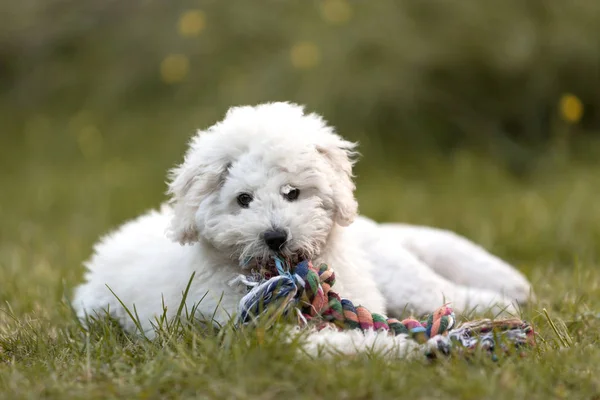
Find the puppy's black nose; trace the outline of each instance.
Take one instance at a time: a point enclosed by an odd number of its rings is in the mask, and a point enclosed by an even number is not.
[[[263,238],[265,242],[270,249],[274,251],[279,251],[287,239],[287,233],[282,230],[270,230],[272,231],[267,231],[263,233]]]

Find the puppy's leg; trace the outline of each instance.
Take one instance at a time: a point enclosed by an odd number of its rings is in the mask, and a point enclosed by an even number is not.
[[[485,289],[464,286],[455,283],[438,274],[426,264],[399,244],[397,235],[391,234],[381,234],[382,230],[375,224],[363,219],[354,229],[360,229],[360,233],[364,239],[360,242],[373,266],[372,275],[380,290],[386,298],[387,312],[395,316],[402,312],[405,308],[415,313],[419,314],[432,312],[446,302],[451,302],[454,309],[458,312],[466,312],[473,309],[498,311],[505,310],[511,312],[515,311],[510,299],[497,292]]]
[[[397,248],[402,247],[437,274],[449,281],[461,286],[492,291],[502,294],[514,301],[524,303],[532,297],[531,287],[527,279],[516,269],[497,257],[489,253],[481,247],[454,233],[434,228],[397,224],[378,224],[366,217],[359,217],[348,229],[355,240],[358,240],[368,253],[372,255],[371,245],[382,239],[390,246],[386,248],[379,247],[378,250],[387,253],[386,258],[393,259]]]
[[[438,274],[450,281],[460,285],[478,289],[491,290],[502,294],[516,302],[525,303],[532,295],[532,289],[526,277],[512,266],[467,239],[452,232],[434,228],[413,226],[401,224],[384,224],[379,227],[380,235],[404,247]]]
[[[405,308],[419,314],[432,312],[449,301],[456,312],[464,313],[474,309],[480,312],[488,310],[499,312],[505,310],[512,313],[516,311],[510,299],[496,292],[484,289],[463,286],[454,283],[437,274],[425,264],[401,247],[397,247],[391,252],[389,247],[394,245],[393,241],[382,240],[373,247],[372,261],[376,266],[374,273],[374,278],[387,300],[388,312],[398,314]]]
[[[307,333],[302,342],[302,350],[309,355],[315,357],[321,357],[341,354],[344,355],[350,355],[375,353],[381,355],[392,358],[409,358],[417,356],[423,357],[423,346],[418,345],[415,341],[408,339],[406,335],[390,336],[387,332],[383,331],[378,332],[372,331],[363,332],[359,330],[345,331],[337,331],[330,329],[322,329],[324,330]]]

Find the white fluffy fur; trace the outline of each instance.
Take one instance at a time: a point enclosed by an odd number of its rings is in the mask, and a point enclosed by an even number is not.
[[[287,254],[304,253],[317,262],[326,262],[336,270],[336,291],[376,313],[398,314],[406,307],[417,313],[429,312],[442,305],[443,300],[451,301],[456,311],[461,312],[476,307],[514,310],[511,301],[525,302],[530,294],[530,285],[518,271],[474,244],[450,232],[398,224],[378,225],[363,217],[356,218],[357,204],[353,194],[352,168],[355,145],[342,139],[317,114],[306,114],[302,107],[287,103],[271,103],[261,105],[232,108],[222,121],[197,134],[192,140],[183,163],[172,171],[169,189],[171,202],[122,226],[99,242],[87,267],[86,282],[76,289],[73,303],[80,317],[109,311],[126,329],[135,330],[134,325],[108,287],[129,307],[134,305],[147,334],[152,336],[151,321],[167,306],[168,316],[174,315],[182,298],[182,292],[194,271],[195,275],[187,300],[189,308],[201,299],[198,311],[208,317],[215,314],[216,321],[225,322],[235,313],[244,289],[230,284],[232,279],[252,266],[253,260],[271,255],[260,234],[276,227],[287,231],[288,239],[282,251]],[[326,331],[313,334],[306,349],[314,354],[320,345],[328,344],[346,353],[370,349],[406,351],[403,337],[392,338],[384,335]],[[241,208],[235,199],[242,192],[251,193],[254,199],[248,208]],[[296,201],[287,201],[283,195],[290,187],[299,188],[301,194]]]

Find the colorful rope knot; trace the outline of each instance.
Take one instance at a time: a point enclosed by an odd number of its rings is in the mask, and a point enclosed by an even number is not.
[[[433,338],[438,351],[448,355],[450,348],[458,344],[465,349],[484,348],[492,353],[496,347],[495,342],[498,338],[495,332],[501,332],[502,337],[517,346],[533,345],[533,329],[526,322],[516,319],[496,321],[484,320],[466,323],[455,329],[456,319],[453,311],[447,304],[441,307],[422,321],[412,318],[400,320],[368,311],[365,307],[353,304],[350,300],[341,298],[332,288],[335,283],[335,272],[324,263],[315,268],[311,261],[302,261],[294,266],[279,259],[275,259],[275,271],[264,271],[249,278],[245,277],[240,279],[250,290],[239,303],[238,323],[247,324],[270,312],[276,315],[294,315],[301,327],[312,326],[320,330],[327,327],[338,330],[366,330],[387,331],[391,335],[406,335],[419,343],[424,343]]]

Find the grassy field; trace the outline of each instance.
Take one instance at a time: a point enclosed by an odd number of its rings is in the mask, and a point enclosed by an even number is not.
[[[523,317],[534,324],[539,333],[539,346],[523,358],[507,357],[494,364],[484,356],[469,362],[457,358],[429,364],[421,361],[387,361],[377,355],[316,361],[297,354],[294,345],[283,345],[277,332],[263,336],[251,331],[205,332],[188,328],[180,335],[165,335],[154,342],[131,340],[116,328],[105,327],[86,335],[74,320],[64,299],[82,277],[81,261],[89,256],[92,243],[109,228],[163,201],[164,170],[179,160],[190,126],[178,126],[171,136],[161,135],[164,125],[131,119],[115,122],[124,132],[134,127],[147,136],[103,135],[101,129],[82,122],[83,116],[67,121],[37,118],[13,137],[4,136],[0,148],[0,368],[0,398],[282,398],[541,398],[600,399],[599,343],[600,283],[597,264],[600,246],[600,209],[596,198],[600,184],[600,166],[569,161],[546,161],[526,179],[517,180],[489,161],[464,152],[442,159],[432,156],[415,165],[363,158],[358,167],[358,195],[363,213],[378,219],[427,224],[453,229],[473,239],[519,266],[533,281],[539,301],[523,310]],[[555,332],[541,310],[546,309],[560,335]]]
[[[128,2],[35,0],[23,2],[0,2],[0,15],[8,15],[0,32],[0,378],[0,398],[300,398],[421,398],[470,399],[568,398],[600,400],[599,364],[600,292],[600,209],[596,198],[600,184],[600,144],[591,142],[600,130],[598,1],[423,2],[387,0],[377,2],[323,1],[265,1],[268,12],[254,2],[132,0]],[[76,324],[66,300],[83,275],[82,263],[100,234],[164,201],[165,171],[179,161],[192,130],[214,123],[229,106],[284,99],[306,104],[321,113],[350,140],[360,140],[364,157],[356,168],[361,212],[380,221],[400,221],[450,228],[478,242],[523,270],[533,283],[538,299],[522,311],[539,333],[538,346],[524,358],[507,357],[494,364],[488,358],[440,360],[432,365],[422,361],[391,361],[373,354],[347,359],[313,360],[299,355],[294,345],[284,345],[279,332],[211,331],[188,327],[163,333],[154,343],[129,338],[116,327],[102,325],[88,334]]]

